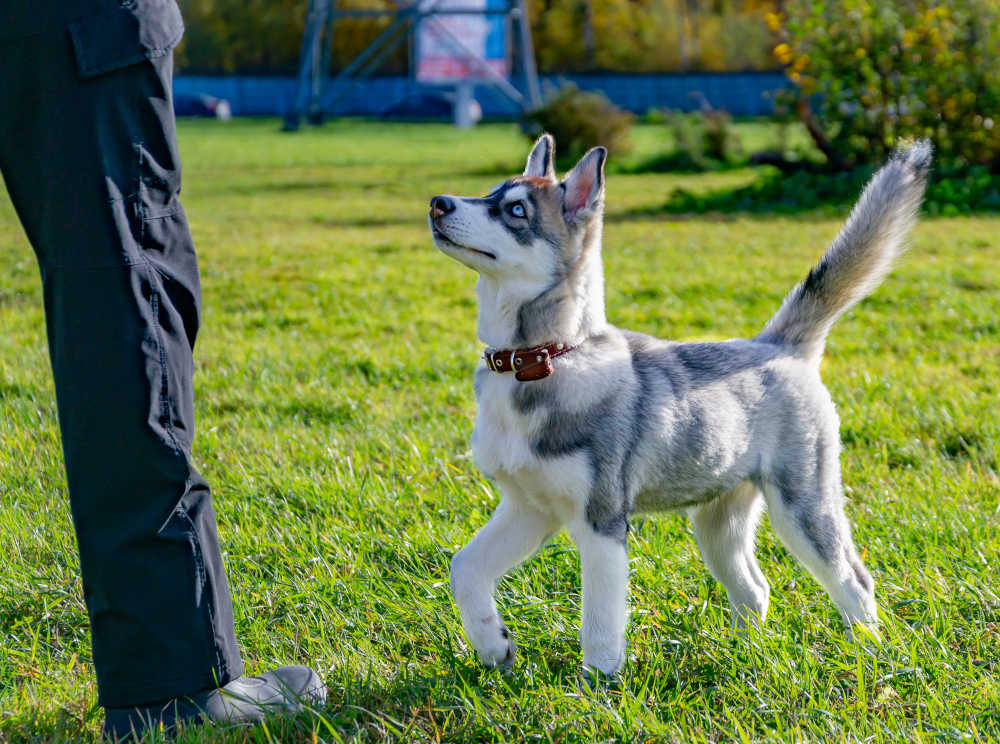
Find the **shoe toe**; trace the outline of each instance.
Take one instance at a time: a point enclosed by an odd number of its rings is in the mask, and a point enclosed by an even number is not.
[[[236,722],[257,722],[269,714],[294,714],[313,706],[322,705],[326,698],[326,689],[317,673],[308,667],[295,665],[282,667],[253,677],[242,677],[229,683],[208,700],[207,711],[211,718]]]
[[[259,676],[268,684],[280,691],[283,697],[291,701],[299,702],[299,707],[323,705],[326,700],[326,687],[317,673],[309,667],[298,665],[288,665]]]
[[[241,677],[230,682],[223,688],[201,692],[189,697],[179,698],[158,706],[142,706],[130,709],[106,709],[104,731],[106,738],[129,740],[152,729],[171,731],[179,724],[195,724],[211,722],[233,725],[247,725],[259,722],[271,714],[292,714],[326,703],[326,688],[318,674],[307,666],[292,665],[279,668],[254,677]]]

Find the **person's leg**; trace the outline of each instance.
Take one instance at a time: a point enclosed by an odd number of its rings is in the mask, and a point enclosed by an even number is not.
[[[199,321],[200,288],[194,251],[179,200],[180,174],[170,92],[170,54],[82,78],[80,39],[62,29],[0,44],[0,168],[17,211],[40,262],[49,340],[74,524],[77,532],[101,706],[125,707],[158,702],[224,684],[240,676],[243,670],[208,485],[191,465],[190,454],[193,433],[192,350]]]

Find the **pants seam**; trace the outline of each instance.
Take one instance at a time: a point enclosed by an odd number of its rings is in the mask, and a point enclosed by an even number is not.
[[[188,473],[185,482],[185,494],[191,487],[190,468],[190,456],[180,445],[173,426],[169,400],[169,379],[165,345],[159,320],[160,300],[159,284],[160,273],[145,252],[147,221],[147,211],[141,197],[143,180],[143,154],[144,142],[140,140],[132,144],[135,150],[137,182],[136,187],[136,208],[139,234],[138,245],[139,258],[145,266],[150,287],[150,302],[153,314],[152,323],[160,364],[160,413],[161,423],[173,446],[175,453],[183,457]],[[190,532],[190,541],[195,567],[202,590],[207,636],[206,640],[209,652],[214,655],[217,666],[223,666],[222,650],[216,640],[216,626],[213,599],[214,587],[210,587],[197,527],[182,502],[178,511],[187,522]]]
[[[135,203],[136,215],[138,222],[138,245],[139,257],[147,270],[147,280],[150,286],[150,303],[152,311],[152,324],[160,365],[160,421],[176,454],[184,454],[173,428],[169,404],[169,381],[167,371],[166,351],[159,320],[159,292],[156,281],[157,273],[150,260],[144,255],[144,245],[146,236],[145,213],[141,198],[137,198]],[[136,171],[137,183],[136,194],[141,194],[142,176],[142,152],[144,144],[141,140],[133,144],[136,157]]]
[[[209,637],[209,645],[215,656],[217,666],[226,666],[222,656],[222,651],[219,644],[214,641],[216,625],[213,601],[213,587],[209,586],[208,576],[205,566],[204,558],[196,527],[186,509],[182,506],[180,510],[187,522],[191,530],[191,544],[200,583],[203,587],[203,599],[207,621]],[[190,477],[186,483],[186,491],[191,487]]]

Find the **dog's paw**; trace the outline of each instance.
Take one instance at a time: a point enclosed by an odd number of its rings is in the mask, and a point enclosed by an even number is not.
[[[847,626],[846,633],[848,639],[853,642],[857,643],[870,652],[873,652],[882,646],[883,640],[879,632],[877,623],[873,622],[860,622]]]
[[[502,670],[509,670],[513,666],[516,655],[517,648],[506,627],[501,624],[499,636],[496,641],[485,648],[477,648],[477,653],[480,660],[484,665],[490,668],[498,668]]]
[[[579,680],[581,693],[590,694],[595,694],[606,691],[615,691],[620,689],[621,685],[621,673],[617,670],[612,673],[606,673],[595,667],[584,665]]]

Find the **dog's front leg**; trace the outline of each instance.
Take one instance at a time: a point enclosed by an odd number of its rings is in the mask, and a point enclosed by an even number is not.
[[[554,518],[539,511],[515,498],[505,496],[489,521],[467,546],[454,556],[451,563],[451,586],[466,634],[484,664],[488,666],[510,666],[513,662],[515,647],[497,610],[493,596],[497,581],[508,571],[534,553],[545,539],[559,529],[559,522]]]
[[[602,534],[588,521],[582,519],[570,526],[570,532],[579,549],[582,576],[583,608],[581,639],[584,666],[589,671],[596,670],[607,676],[616,674],[624,660],[628,571],[627,549],[624,536]]]

